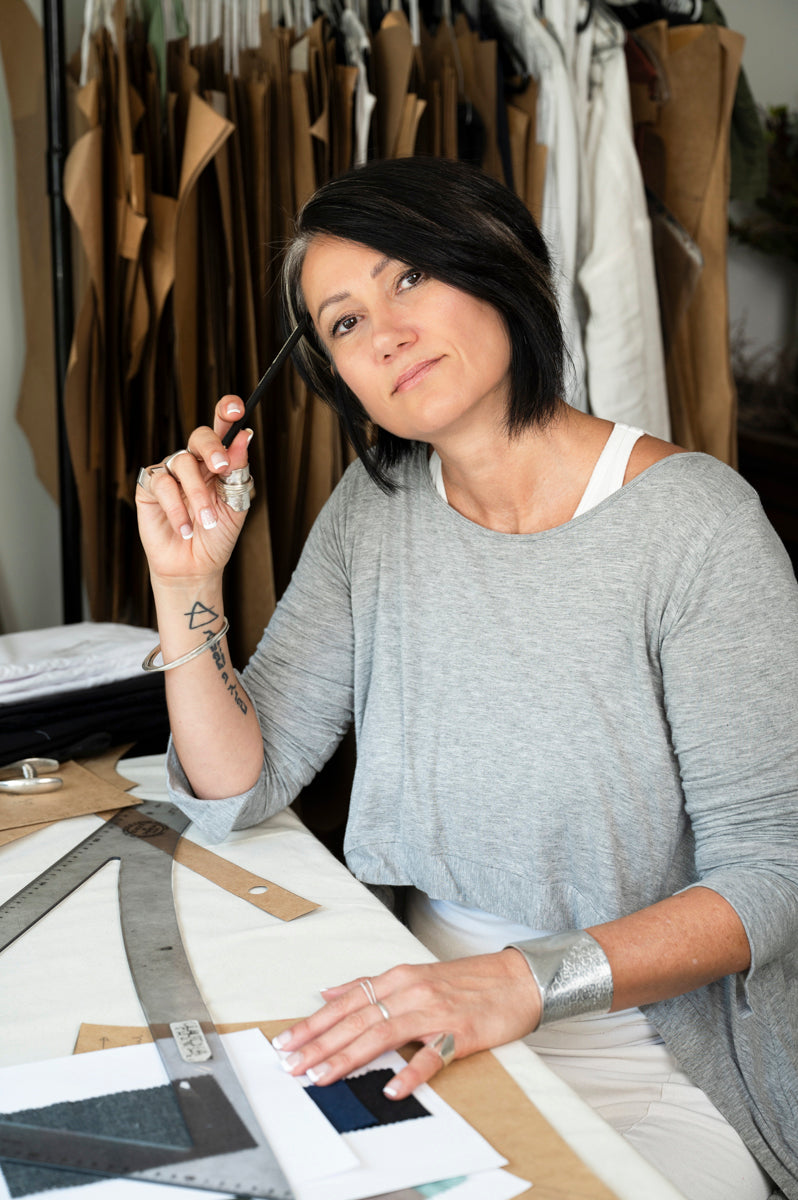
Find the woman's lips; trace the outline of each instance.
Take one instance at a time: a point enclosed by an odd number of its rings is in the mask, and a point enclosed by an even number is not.
[[[397,380],[393,390],[395,394],[402,391],[407,390],[421,380],[440,360],[439,357],[420,362],[411,367],[400,375]]]

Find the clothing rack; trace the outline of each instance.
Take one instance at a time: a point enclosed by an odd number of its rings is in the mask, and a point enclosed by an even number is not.
[[[48,144],[47,171],[51,235],[59,486],[62,605],[64,625],[82,620],[81,545],[81,526],[77,492],[67,439],[64,409],[64,388],[74,324],[70,218],[62,191],[63,170],[68,148],[65,92],[63,11],[60,0],[44,0],[43,17]]]

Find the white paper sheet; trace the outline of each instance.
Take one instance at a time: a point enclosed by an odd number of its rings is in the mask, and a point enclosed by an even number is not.
[[[461,1117],[427,1085],[422,1085],[413,1093],[431,1115],[427,1117],[345,1133],[341,1137],[361,1161],[357,1180],[348,1175],[307,1182],[301,1189],[301,1200],[359,1200],[393,1190],[457,1176],[466,1175],[505,1165],[507,1160],[500,1155]],[[391,1052],[380,1057],[354,1075],[386,1067],[398,1073],[406,1064],[398,1054]]]
[[[275,1051],[257,1029],[222,1035],[222,1041],[256,1115],[299,1200],[351,1200],[438,1180],[480,1172],[477,1180],[469,1180],[443,1193],[448,1200],[509,1200],[526,1186],[497,1168],[507,1162],[425,1084],[415,1094],[432,1116],[339,1135],[306,1093],[300,1081],[286,1074]],[[0,1114],[165,1084],[166,1076],[155,1046],[147,1044],[83,1054],[0,1069]],[[124,1179],[102,1179],[64,1192],[65,1200],[211,1200],[221,1194]],[[387,1066],[398,1071],[404,1064],[397,1054],[385,1055],[363,1070]],[[12,1199],[0,1172],[0,1200]],[[40,1194],[43,1200],[53,1200],[53,1191]]]

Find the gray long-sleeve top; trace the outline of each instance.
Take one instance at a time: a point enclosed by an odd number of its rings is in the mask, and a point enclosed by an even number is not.
[[[173,799],[213,838],[262,819],[293,801],[354,722],[359,749],[345,842],[346,862],[357,877],[371,884],[414,885],[436,898],[460,901],[535,928],[575,929],[621,917],[699,881],[728,899],[745,925],[753,956],[750,971],[645,1010],[684,1067],[731,1121],[787,1196],[798,1197],[798,758],[798,588],[788,559],[751,488],[733,471],[705,455],[685,454],[663,459],[583,516],[540,534],[510,535],[479,527],[452,509],[433,491],[423,447],[396,472],[397,492],[386,496],[353,464],[319,517],[289,587],[242,678],[264,730],[264,769],[253,791],[224,801],[195,801],[172,754]]]

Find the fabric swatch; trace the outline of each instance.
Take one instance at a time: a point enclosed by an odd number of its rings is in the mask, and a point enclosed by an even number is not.
[[[164,1086],[111,1094],[80,1101],[62,1102],[49,1106],[3,1115],[2,1121],[45,1129],[59,1129],[160,1146],[191,1148],[192,1143],[170,1086]],[[2,1160],[0,1164],[11,1196],[15,1198],[43,1191],[84,1185],[96,1181],[97,1175],[85,1172]]]
[[[378,1120],[356,1097],[348,1086],[348,1081],[344,1079],[325,1087],[312,1085],[306,1089],[307,1094],[317,1106],[339,1134],[347,1133],[377,1125]]]
[[[383,1094],[384,1085],[396,1074],[392,1069],[376,1069],[354,1077],[347,1078],[325,1087],[312,1085],[307,1088],[307,1094],[317,1105],[339,1133],[347,1133],[380,1125],[386,1125],[429,1116],[428,1110],[412,1095],[402,1100],[391,1100]]]

